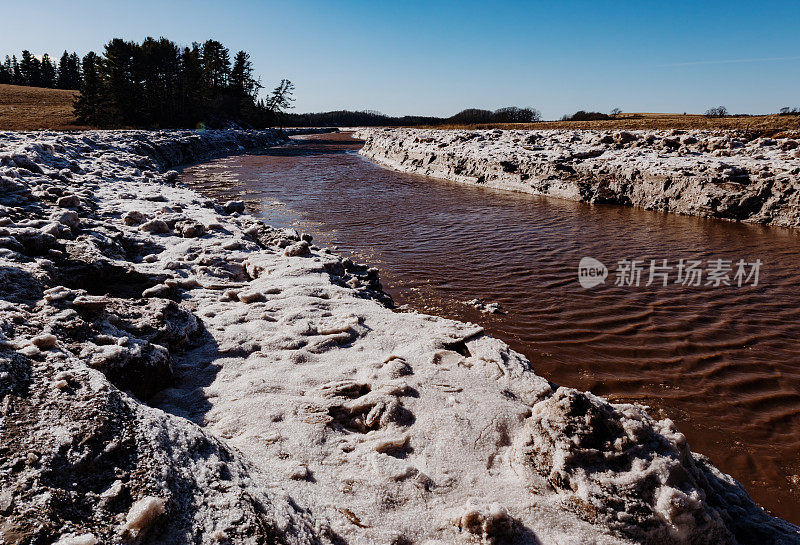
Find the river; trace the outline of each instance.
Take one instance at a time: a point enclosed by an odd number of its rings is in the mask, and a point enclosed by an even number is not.
[[[383,169],[356,154],[362,143],[345,133],[307,136],[296,143],[259,153],[224,158],[185,169],[182,180],[200,191],[223,200],[244,199],[272,226],[291,226],[314,235],[315,242],[380,268],[382,283],[397,303],[424,312],[477,323],[529,358],[537,373],[559,384],[593,392],[615,401],[645,404],[654,416],[671,418],[687,436],[692,450],[709,456],[714,464],[743,483],[754,499],[777,515],[800,524],[800,261],[800,233],[793,230],[674,215],[609,205],[594,205],[465,185]],[[585,256],[598,260],[609,269],[604,283],[586,289],[578,282],[578,264]],[[466,302],[475,299],[500,305],[505,314],[484,314]],[[691,263],[699,260],[700,285],[685,285]]]

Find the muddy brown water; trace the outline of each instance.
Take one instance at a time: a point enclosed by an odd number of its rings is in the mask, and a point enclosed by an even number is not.
[[[345,134],[310,136],[294,144],[257,154],[229,157],[185,169],[182,180],[219,199],[244,198],[273,225],[294,227],[314,235],[316,244],[330,246],[380,268],[382,282],[397,304],[456,319],[476,322],[529,358],[537,373],[559,384],[592,391],[613,400],[645,404],[655,416],[672,418],[686,435],[693,450],[708,455],[717,466],[743,483],[755,500],[775,514],[800,524],[800,231],[665,214],[609,205],[592,205],[453,183],[384,169],[356,154],[362,143]],[[691,286],[676,284],[678,260],[701,260],[706,274],[709,260],[732,260],[731,286]],[[586,290],[578,283],[578,262],[589,256],[607,265],[610,273],[604,284]],[[640,286],[616,286],[618,261],[636,259],[644,262]],[[759,280],[736,285],[736,261],[761,261]],[[665,287],[661,277],[646,287],[652,259],[674,266]],[[507,314],[483,314],[464,302],[475,298],[500,304]]]

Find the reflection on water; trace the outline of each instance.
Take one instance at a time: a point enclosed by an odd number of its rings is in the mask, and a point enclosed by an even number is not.
[[[800,277],[796,268],[800,254],[800,234],[795,231],[665,214],[612,206],[596,206],[463,185],[381,169],[355,153],[361,144],[346,135],[322,135],[259,155],[231,157],[189,168],[182,179],[203,191],[224,199],[245,198],[274,226],[292,226],[312,234],[319,245],[333,246],[381,269],[382,282],[397,302],[428,312],[479,323],[531,359],[537,372],[558,383],[601,394],[612,399],[646,404],[654,415],[672,417],[687,436],[693,450],[709,455],[715,464],[744,483],[756,501],[795,523],[800,522],[800,345]],[[651,258],[677,264],[678,259],[763,261],[758,286],[694,286],[646,284]],[[579,260],[588,256],[607,264],[611,272],[605,284],[591,289],[581,288],[576,277]],[[641,286],[614,287],[614,270],[621,259],[641,259],[645,264]],[[484,315],[465,303],[474,298],[500,303],[508,314]]]

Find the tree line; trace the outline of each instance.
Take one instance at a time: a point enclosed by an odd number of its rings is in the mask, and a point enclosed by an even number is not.
[[[16,55],[6,55],[4,61],[0,66],[0,84],[6,84],[75,90],[79,90],[82,82],[80,66],[81,62],[76,52],[68,53],[65,49],[59,61],[55,62],[51,56],[45,53],[40,59],[33,55],[27,50],[23,50],[19,60]]]
[[[436,124],[441,122],[443,118],[435,117],[413,116],[392,117],[373,110],[354,111],[342,110],[316,113],[290,113],[286,115],[286,123],[291,126],[308,127],[319,127],[334,126],[343,127],[366,126],[410,126]]]
[[[293,126],[412,126],[427,125],[505,123],[530,123],[541,121],[541,114],[535,108],[522,108],[511,106],[492,111],[472,108],[464,110],[450,117],[418,116],[390,116],[373,110],[355,111],[342,110],[326,112],[301,114],[297,113],[286,114],[286,123]]]
[[[464,110],[445,120],[447,123],[458,124],[476,124],[499,123],[531,123],[538,122],[542,120],[541,114],[537,109],[528,107],[524,108],[511,106],[500,108],[493,111],[489,110],[472,108]]]
[[[254,74],[250,55],[243,50],[233,54],[221,43],[213,39],[183,47],[168,39],[147,37],[141,43],[115,38],[108,42],[101,53],[89,52],[81,60],[76,53],[64,53],[57,67],[46,54],[39,60],[28,51],[22,51],[21,61],[7,56],[0,75],[0,83],[79,90],[74,106],[78,123],[101,127],[155,127],[166,128],[207,126],[218,127],[236,125],[259,128],[283,123],[283,114],[292,107],[294,85],[284,78],[266,98],[258,98],[263,85]]]

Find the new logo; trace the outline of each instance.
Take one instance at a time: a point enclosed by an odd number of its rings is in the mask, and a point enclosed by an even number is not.
[[[608,275],[608,270],[602,262],[590,257],[584,257],[579,261],[578,274],[578,279],[581,286],[588,289],[604,283]]]

